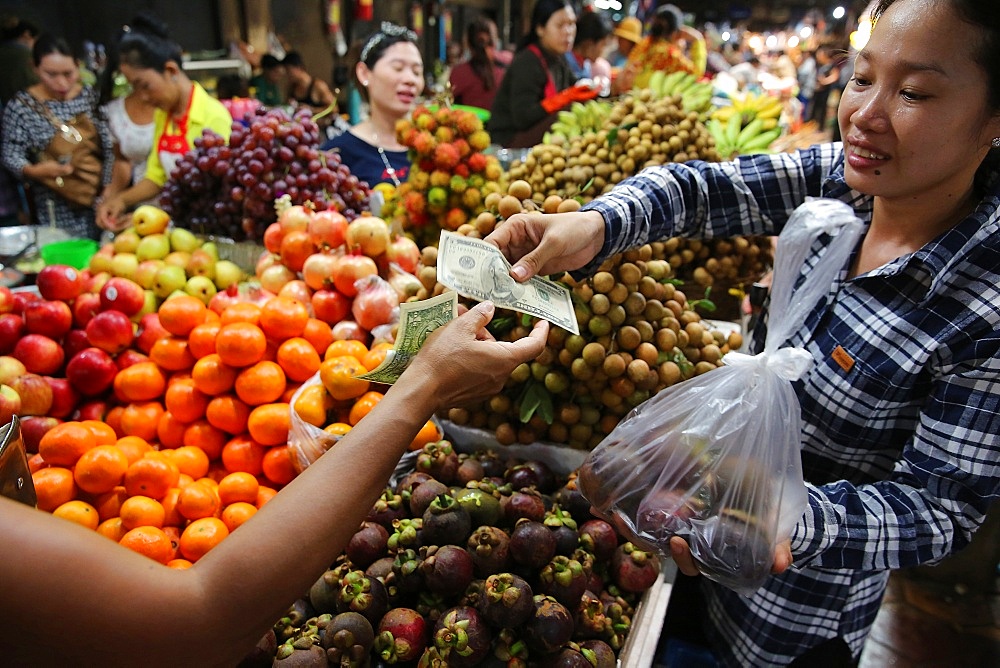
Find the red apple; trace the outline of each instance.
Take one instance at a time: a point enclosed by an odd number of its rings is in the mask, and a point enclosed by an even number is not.
[[[21,412],[22,408],[22,404],[20,396],[13,388],[7,385],[0,385],[0,425],[7,425],[11,421],[13,417]]]
[[[27,332],[46,336],[57,341],[61,340],[71,328],[73,323],[73,316],[70,307],[62,301],[39,300],[26,305],[23,315]]]
[[[75,389],[85,396],[95,396],[100,394],[111,387],[118,370],[114,360],[108,353],[101,349],[92,347],[78,352],[69,362],[66,369],[66,377]]]
[[[80,396],[76,389],[72,386],[69,380],[65,378],[44,377],[52,389],[53,397],[52,403],[48,415],[59,418],[67,418],[73,413],[80,399]]]
[[[23,363],[19,360],[13,357],[4,355],[0,357],[0,384],[10,385],[14,379],[24,375],[27,371]]]
[[[46,336],[38,334],[27,334],[16,344],[12,355],[23,363],[29,373],[48,375],[56,373],[62,366],[65,360],[65,354],[63,348],[54,340]]]
[[[91,347],[91,344],[85,330],[81,329],[71,329],[64,338],[62,343],[66,358],[71,359],[77,353],[86,348]]]
[[[12,296],[12,312],[19,314],[23,314],[26,305],[29,303],[40,300],[41,298],[39,294],[32,292],[21,291],[19,292],[14,292]]]
[[[21,420],[21,430],[26,450],[30,453],[37,453],[40,441],[45,433],[64,421],[55,417],[47,416],[29,416]]]
[[[5,313],[0,316],[0,354],[6,355],[10,353],[13,349],[18,340],[22,337],[25,331],[25,325],[24,318],[20,315],[13,313]]]
[[[313,293],[311,303],[316,318],[332,325],[338,323],[349,315],[352,301],[336,290],[318,290]]]
[[[157,313],[150,313],[145,315],[140,319],[135,336],[135,343],[137,348],[142,352],[148,355],[156,341],[172,336],[161,324]]]
[[[118,369],[122,370],[137,363],[150,361],[147,355],[132,349],[127,349],[119,353],[115,358],[115,363]]]
[[[74,418],[81,421],[86,420],[91,420],[104,421],[110,408],[107,401],[96,399],[91,400],[86,400],[82,403],[78,405]]]
[[[139,312],[145,304],[145,292],[140,285],[128,279],[119,277],[113,277],[108,280],[100,290],[101,306],[102,310],[117,310],[129,316]]]
[[[72,307],[74,322],[75,326],[79,328],[85,328],[92,317],[101,310],[101,304],[99,294],[92,292],[84,292],[74,300]]]
[[[11,381],[10,386],[20,395],[22,404],[21,415],[47,415],[51,407],[53,399],[52,388],[42,375],[27,373]]]
[[[4,314],[13,311],[14,307],[12,290],[5,286],[0,286],[0,314]]]
[[[91,344],[113,355],[118,353],[131,345],[134,339],[134,333],[133,324],[125,313],[117,310],[108,310],[96,314],[86,326],[86,334]]]
[[[47,300],[56,300],[68,302],[74,299],[82,293],[86,286],[84,275],[78,269],[65,265],[50,265],[42,268],[36,278],[36,284],[42,297]]]

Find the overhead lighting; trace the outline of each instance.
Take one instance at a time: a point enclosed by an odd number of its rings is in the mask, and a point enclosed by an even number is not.
[[[721,35],[722,40],[726,42],[730,40],[732,36],[730,32],[728,31],[724,31]]]
[[[805,40],[809,39],[813,32],[813,28],[807,25],[800,28],[799,35],[801,39]]]
[[[772,50],[776,48],[778,43],[777,35],[769,35],[766,39],[766,46],[768,50]]]
[[[604,10],[621,11],[623,4],[618,0],[595,0],[593,4],[594,8]]]
[[[845,8],[842,6],[837,6],[832,12],[832,17],[837,20],[838,20],[844,17],[846,12]]]
[[[799,38],[794,35],[789,37],[787,41],[787,46],[790,48],[795,48],[799,43]]]

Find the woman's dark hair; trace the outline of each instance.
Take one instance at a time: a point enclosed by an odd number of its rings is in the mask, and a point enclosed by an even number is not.
[[[469,64],[475,74],[482,82],[485,90],[493,90],[496,86],[494,71],[494,63],[490,51],[493,46],[492,22],[484,17],[478,17],[469,23],[466,32],[466,39],[470,54]]]
[[[602,14],[593,11],[589,11],[582,14],[578,20],[577,25],[574,46],[590,41],[597,43],[603,42],[612,32],[612,26],[609,20]]]
[[[179,44],[170,39],[166,25],[151,15],[143,13],[135,17],[131,23],[123,28],[117,47],[115,67],[110,68],[117,69],[117,64],[125,64],[137,69],[151,69],[160,73],[164,72],[168,62],[173,62],[180,68],[183,61],[182,50]]]
[[[304,60],[298,52],[294,51],[289,51],[284,57],[281,62],[281,64],[287,67],[304,68]]]
[[[379,28],[366,39],[361,51],[360,60],[372,70],[390,46],[400,43],[409,43],[417,45],[417,34],[409,29],[390,22],[382,22]]]
[[[270,53],[262,56],[260,66],[262,70],[271,70],[282,66],[282,61]]]
[[[220,76],[217,80],[216,85],[216,97],[221,100],[240,97],[244,98],[249,97],[249,88],[247,80],[238,74],[233,73]]]
[[[42,59],[46,56],[54,54],[66,56],[75,59],[76,57],[64,39],[47,33],[42,33],[36,40],[32,50],[32,56],[33,62],[36,67],[40,65]]]
[[[538,0],[532,13],[531,23],[527,32],[519,45],[519,49],[523,49],[530,45],[538,43],[539,39],[537,32],[537,28],[545,26],[553,15],[557,12],[564,9],[568,9],[572,10],[572,6],[568,0]]]
[[[667,39],[683,25],[683,15],[680,9],[674,5],[670,4],[666,4],[658,8],[655,14],[649,33],[653,39]]]
[[[975,62],[986,72],[988,79],[988,92],[987,103],[991,111],[1000,113],[1000,15],[994,2],[984,2],[980,0],[949,0],[948,4],[962,20],[977,28],[981,33],[981,39],[977,40],[974,58]],[[896,0],[882,0],[872,9],[871,18],[875,22]]]
[[[26,33],[35,39],[40,33],[39,28],[34,24],[24,19],[19,19],[15,17],[11,17],[0,24],[0,40],[5,41],[19,39]]]

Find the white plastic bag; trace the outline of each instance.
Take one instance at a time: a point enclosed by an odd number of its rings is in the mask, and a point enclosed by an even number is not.
[[[800,461],[801,415],[792,384],[812,366],[812,355],[803,348],[781,348],[821,299],[826,297],[838,272],[842,270],[859,237],[862,225],[848,205],[835,200],[811,199],[794,211],[778,240],[767,337],[764,352],[754,356],[729,352],[721,368],[665,389],[635,409],[591,452],[581,470],[581,488],[597,510],[631,538],[668,556],[670,538],[676,534],[686,539],[703,575],[748,596],[761,586],[771,571],[775,546],[789,537],[807,502]],[[824,233],[831,239],[823,255],[792,292],[811,246]]]

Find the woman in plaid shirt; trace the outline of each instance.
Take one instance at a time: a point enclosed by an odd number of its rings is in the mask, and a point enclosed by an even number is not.
[[[703,612],[701,627],[719,662],[726,665],[854,665],[877,612],[890,570],[939,560],[966,545],[1000,494],[1000,109],[1000,14],[992,0],[883,0],[874,11],[877,22],[842,99],[838,116],[844,142],[818,146],[792,154],[753,156],[722,164],[692,162],[650,168],[575,214],[514,216],[489,237],[514,263],[515,279],[571,269],[592,273],[605,257],[656,239],[676,235],[705,237],[778,233],[794,209],[812,195],[847,201],[866,225],[866,233],[827,296],[786,344],[808,348],[815,365],[795,386],[803,412],[802,457],[810,503],[789,541],[776,549],[774,576],[748,599],[702,578],[695,582]],[[675,537],[671,549],[682,572],[698,574],[684,541]],[[818,243],[801,271],[807,272],[826,249]]]

